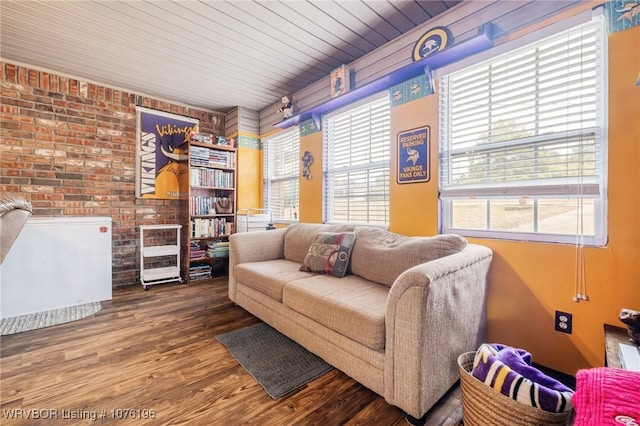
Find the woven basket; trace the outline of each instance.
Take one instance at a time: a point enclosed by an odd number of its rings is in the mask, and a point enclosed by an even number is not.
[[[468,352],[459,356],[458,361],[459,372],[461,383],[464,426],[517,426],[540,425],[568,425],[573,411],[558,413],[553,413],[515,401],[481,382],[471,374],[475,352]]]

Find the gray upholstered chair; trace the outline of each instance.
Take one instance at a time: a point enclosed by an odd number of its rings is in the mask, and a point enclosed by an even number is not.
[[[11,193],[5,193],[0,198],[0,265],[3,262],[12,245],[20,233],[32,212],[32,208],[31,203],[19,195]]]

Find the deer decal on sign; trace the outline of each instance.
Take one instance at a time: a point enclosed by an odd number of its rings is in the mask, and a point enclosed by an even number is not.
[[[411,161],[414,166],[420,157],[419,153],[420,152],[416,150],[411,148],[407,148],[407,152],[408,156],[406,160],[406,162],[407,162]]]

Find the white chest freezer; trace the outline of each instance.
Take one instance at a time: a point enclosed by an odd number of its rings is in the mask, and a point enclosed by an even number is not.
[[[110,217],[42,217],[32,216],[27,222],[0,267],[0,318],[7,318],[27,314],[112,299],[112,222]]]

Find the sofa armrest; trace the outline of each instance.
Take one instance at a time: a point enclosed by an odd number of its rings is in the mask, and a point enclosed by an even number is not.
[[[401,407],[414,417],[421,417],[458,379],[456,360],[461,353],[475,350],[485,338],[486,328],[486,310],[487,276],[493,252],[485,246],[470,244],[460,252],[410,268],[399,276],[391,287],[385,313],[386,335],[385,358],[385,396],[390,403]]]
[[[287,228],[280,229],[231,234],[229,238],[229,266],[228,270],[229,276],[229,297],[232,301],[236,302],[236,283],[234,273],[235,266],[241,263],[245,263],[272,260],[284,258],[284,238]]]
[[[8,193],[4,193],[0,199],[0,264],[2,264],[11,247],[17,238],[32,213],[32,207],[31,203],[18,194]]]

